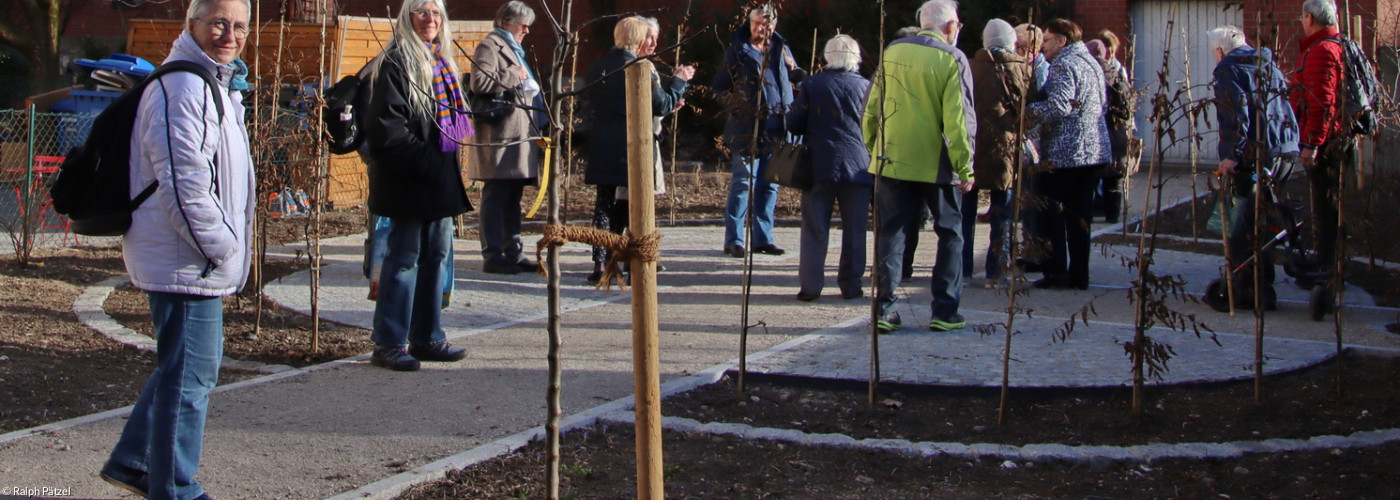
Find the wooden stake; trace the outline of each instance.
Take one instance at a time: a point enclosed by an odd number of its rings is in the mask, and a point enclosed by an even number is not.
[[[658,331],[656,281],[656,264],[635,258],[631,261],[635,408],[637,454],[637,490],[639,499],[661,499],[664,493],[662,463]],[[653,64],[643,61],[626,69],[629,176],[630,233],[634,235],[649,235],[655,231],[654,208],[653,134],[651,93]]]

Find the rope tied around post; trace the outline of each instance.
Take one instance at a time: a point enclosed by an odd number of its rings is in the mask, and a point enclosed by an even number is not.
[[[608,249],[610,253],[603,275],[596,286],[610,288],[615,281],[621,290],[627,288],[622,278],[621,263],[636,259],[644,263],[659,261],[661,233],[657,232],[636,237],[629,234],[618,234],[591,227],[552,224],[544,226],[542,236],[537,245],[537,262],[544,262],[542,256],[544,251],[551,246],[560,246],[569,242],[583,243]],[[539,266],[539,275],[548,277],[548,272],[546,266]]]

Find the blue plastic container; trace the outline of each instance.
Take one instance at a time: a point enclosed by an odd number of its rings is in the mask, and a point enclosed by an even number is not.
[[[81,114],[95,114],[100,112],[122,95],[122,92],[77,90],[72,90],[69,97],[74,101],[73,112]]]

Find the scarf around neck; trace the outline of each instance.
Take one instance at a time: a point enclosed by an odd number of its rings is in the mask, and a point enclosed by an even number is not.
[[[497,28],[492,31],[505,40],[507,44],[515,54],[519,62],[526,70],[532,80],[535,79],[532,70],[526,61],[525,52],[520,44],[516,40],[512,33],[502,28]]]
[[[434,58],[433,90],[437,106],[437,119],[441,132],[441,152],[454,152],[460,149],[459,141],[471,136],[473,132],[470,121],[462,110],[467,109],[457,78],[452,73],[451,68],[441,54],[439,44],[429,42],[428,47]]]

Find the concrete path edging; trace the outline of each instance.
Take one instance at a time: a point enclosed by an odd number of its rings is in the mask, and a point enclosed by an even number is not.
[[[962,458],[1036,462],[1063,461],[1090,463],[1105,461],[1138,461],[1147,463],[1169,458],[1204,459],[1236,458],[1251,453],[1273,453],[1370,447],[1400,441],[1400,429],[1387,429],[1355,432],[1347,436],[1325,435],[1304,439],[1271,439],[1260,441],[1234,441],[1222,443],[1162,443],[1126,446],[1085,445],[1073,446],[1055,443],[1040,443],[1021,446],[992,443],[915,442],[901,439],[858,439],[842,434],[810,434],[801,430],[758,427],[742,424],[713,422],[703,423],[689,418],[663,417],[663,428],[675,432],[727,436],[736,438],[778,441],[801,445],[892,452],[911,456],[930,457],[945,455]],[[612,412],[603,416],[599,421],[612,425],[634,425],[635,416],[627,412]]]
[[[74,302],[73,311],[82,323],[112,340],[132,347],[141,351],[155,353],[157,344],[154,338],[138,333],[122,325],[105,313],[103,306],[106,300],[115,289],[130,283],[129,278],[124,274],[108,278],[85,289]],[[221,362],[221,368],[225,368],[267,374],[273,374],[293,370],[291,366],[238,360],[224,356]]]
[[[331,497],[325,500],[390,499],[417,485],[442,479],[452,470],[470,466],[511,453],[536,440],[545,439],[545,430],[542,425],[527,430],[384,479]],[[593,425],[610,415],[627,414],[634,409],[633,396],[628,396],[561,418],[560,434]],[[663,399],[721,380],[726,373],[738,365],[738,360],[734,359],[662,384],[661,395]],[[868,318],[860,316],[747,356],[751,363],[816,339],[825,334],[849,327]]]

